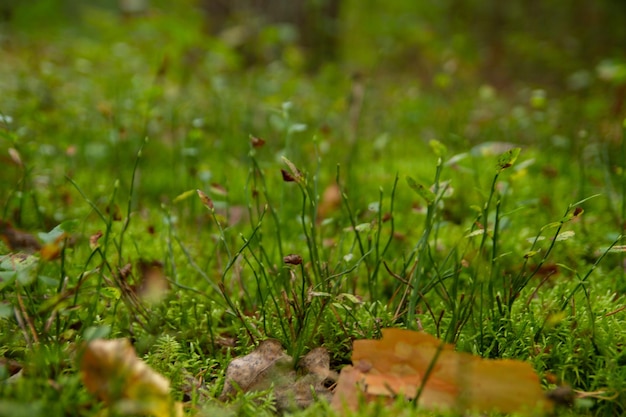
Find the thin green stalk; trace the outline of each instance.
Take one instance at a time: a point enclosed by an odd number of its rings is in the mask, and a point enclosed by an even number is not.
[[[580,205],[589,200],[599,196],[599,194],[596,194],[569,205],[566,210],[565,213],[559,222],[551,223],[542,227],[532,243],[530,250],[525,259],[521,269],[517,276],[512,280],[507,303],[509,314],[515,301],[519,298],[519,294],[527,285],[535,274],[540,270],[547,260],[555,245],[558,237],[564,225],[575,217],[582,214],[582,209],[579,208]],[[532,256],[529,254],[534,252],[536,245],[544,231],[556,226],[557,228],[551,240],[548,248],[545,252],[542,258],[530,274],[524,276],[529,260]]]
[[[488,290],[489,302],[492,319],[495,319],[494,308],[496,305],[495,301],[494,284],[496,268],[496,261],[498,254],[498,240],[500,224],[500,218],[501,198],[497,198],[494,216],[494,222],[492,240],[492,247],[489,271]],[[504,291],[504,284],[502,288]]]
[[[190,265],[218,294],[222,291],[220,288],[197,264],[194,260],[191,254],[176,234],[172,235],[178,244]],[[175,283],[178,287],[193,291],[203,295],[208,298],[210,298],[207,294],[194,289],[189,287],[186,287],[176,281]],[[223,303],[221,307],[226,307]],[[217,301],[219,300],[212,299],[212,301]]]
[[[239,308],[235,304],[226,290],[225,284],[226,276],[237,260],[248,247],[256,234],[261,228],[263,216],[261,216],[257,225],[253,230],[248,240],[242,234],[241,237],[244,243],[233,256],[231,253],[225,238],[224,231],[217,219],[215,213],[215,209],[209,210],[218,226],[220,233],[220,237],[224,245],[229,256],[229,260],[221,275],[221,279],[218,285],[219,292],[232,312],[240,321],[243,326],[246,330],[250,338],[254,341],[255,339],[252,332]]]
[[[428,381],[435,368],[437,362],[439,357],[445,346],[445,341],[442,340],[438,346],[433,357],[428,366],[422,377],[420,386],[417,391],[415,396],[411,402],[413,407],[417,407],[419,400],[425,389]]]
[[[474,269],[475,273],[473,279],[475,283],[474,287],[480,287],[478,292],[479,296],[479,308],[478,313],[479,317],[480,345],[480,350],[483,350],[484,333],[485,329],[483,324],[485,321],[484,315],[486,306],[491,310],[493,306],[493,284],[492,279],[493,267],[493,263],[495,259],[495,253],[492,252],[492,256],[489,263],[489,273],[485,274],[487,277],[487,292],[488,300],[485,300],[485,293],[484,289],[485,283],[485,279],[478,276],[479,273],[484,273],[481,267],[485,259],[482,255],[478,259],[478,263]],[[484,206],[480,218],[483,224],[483,231],[478,251],[480,254],[484,254],[487,238],[489,234],[489,214],[493,198],[496,193],[496,186],[501,170],[498,170],[494,176],[491,185],[487,201]],[[497,213],[495,221],[497,224]],[[496,227],[494,224],[494,234]]]
[[[307,202],[313,200],[310,200],[309,194],[305,184],[298,183],[302,196],[302,205],[300,217],[302,229],[304,234],[308,249],[312,267],[316,278],[316,282],[321,282],[322,277],[321,272],[319,257],[315,240],[315,225],[311,220],[310,226],[307,226],[307,220],[308,206]],[[313,201],[310,206],[314,206]]]
[[[623,120],[622,127],[621,157],[622,164],[621,165],[621,187],[622,201],[621,214],[622,234],[626,234],[626,119]],[[621,272],[621,280],[623,283],[626,279],[626,268],[620,268]],[[626,254],[622,253],[621,258],[622,264],[624,264]]]
[[[356,227],[357,225],[355,217],[350,205],[349,201],[348,196],[345,191],[341,190],[341,197],[344,208],[345,207],[348,214],[348,218],[352,227],[352,229],[355,233],[355,237],[358,244],[361,255],[363,255],[367,252],[365,249],[359,233]],[[337,165],[336,182],[340,186],[340,164]],[[366,258],[365,261],[369,271],[369,265]]]
[[[574,289],[566,298],[562,304],[561,308],[562,312],[567,306],[569,302],[582,287],[583,289],[588,279],[607,254],[611,251],[611,249],[621,241],[624,236],[621,235],[611,243],[611,244],[601,255],[594,263],[584,276],[579,282]]]
[[[277,315],[281,315],[281,308],[280,308],[277,296],[272,289],[273,286],[269,276],[266,272],[266,269],[261,260],[249,247],[249,252],[258,265],[260,270],[269,294],[271,300]],[[284,337],[286,339],[288,339],[289,332],[286,328],[283,320],[278,320]],[[266,316],[268,312],[267,306],[262,299],[262,307],[261,312],[263,317],[265,327]],[[257,285],[260,289],[262,287],[262,283],[257,278]],[[265,334],[268,334],[267,329]],[[257,276],[255,273],[255,279]]]
[[[74,180],[66,176],[66,178],[74,187],[100,218],[106,226],[105,231],[102,237],[102,243],[98,248],[98,252],[101,258],[102,262],[98,270],[98,280],[96,284],[97,291],[99,295],[104,279],[104,268],[105,264],[111,272],[113,270],[108,263],[106,256],[111,239],[110,240],[113,221],[113,211],[110,212],[108,219],[92,200],[90,200]],[[86,323],[92,323],[94,319],[99,297],[95,297],[94,303],[90,304],[87,310],[87,318]],[[111,207],[116,196],[118,188],[118,183],[116,182],[110,199],[107,206]]]
[[[281,260],[284,258],[283,241],[281,231],[283,228],[279,217],[271,201],[266,182],[265,177],[255,158],[251,157],[250,159],[253,165],[254,172],[258,173],[262,187],[262,193],[265,198],[266,203],[264,208],[260,217],[264,216],[266,210],[269,210],[270,215],[274,223],[274,227],[272,229],[276,238],[276,247],[278,250],[278,255]],[[283,272],[281,272],[280,277],[282,281],[282,285],[287,288],[289,285],[289,280],[287,275]],[[268,265],[272,264],[268,256],[266,258]],[[250,221],[252,221],[252,216],[250,216]],[[262,234],[262,231],[258,232]]]
[[[421,293],[420,284],[427,271],[425,264],[429,238],[433,229],[437,210],[437,206],[441,198],[440,192],[440,178],[443,167],[443,161],[439,157],[435,173],[433,193],[436,198],[428,203],[426,217],[424,225],[424,230],[421,237],[413,251],[411,257],[416,255],[415,262],[417,267],[413,271],[409,280],[412,289],[409,298],[407,321],[407,327],[413,330],[416,326],[416,311],[417,303]]]
[[[374,252],[375,260],[374,267],[371,273],[372,274],[368,274],[368,279],[371,283],[372,292],[371,295],[372,299],[377,299],[378,287],[376,277],[381,263],[380,238],[382,233],[383,219],[383,191],[382,186],[379,190],[379,198],[377,216],[377,223],[374,246]],[[396,178],[397,181],[397,175]]]
[[[131,179],[130,188],[128,197],[126,217],[120,232],[118,248],[118,260],[121,264],[123,258],[122,255],[124,235],[128,228],[130,224],[132,207],[135,185],[135,181],[140,159],[141,159],[143,149],[148,140],[147,136],[144,141],[141,145],[136,155],[135,161],[132,172]]]

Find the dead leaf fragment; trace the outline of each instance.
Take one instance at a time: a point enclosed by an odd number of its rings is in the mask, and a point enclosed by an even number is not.
[[[46,242],[41,248],[39,252],[43,261],[50,261],[58,258],[62,252],[65,241],[69,236],[64,232],[57,236],[54,240],[50,242]]]
[[[98,240],[103,236],[103,232],[99,230],[97,232],[90,236],[89,241],[89,245],[92,250],[94,250],[99,247],[99,245]]]
[[[294,370],[292,358],[286,353],[278,341],[270,339],[262,342],[254,351],[247,355],[233,360],[227,368],[225,385],[219,400],[223,401],[232,397],[239,391],[248,392],[265,390],[273,387],[277,410],[292,411],[310,406],[316,399],[321,398],[330,401],[332,394],[329,388],[337,379],[337,375],[329,369],[330,357],[325,348],[316,348],[303,357],[299,363],[300,375]]]
[[[8,151],[9,155],[11,158],[11,160],[18,166],[23,168],[23,164],[22,159],[19,152],[14,148],[9,148]]]
[[[137,357],[134,349],[127,339],[119,339],[109,340],[97,339],[92,341],[87,345],[81,361],[81,374],[82,380],[87,389],[121,414],[140,414],[158,417],[177,417],[182,416],[182,404],[171,400],[169,393],[170,385],[167,379],[153,370],[144,362]]]
[[[275,387],[275,393],[277,401],[277,408],[280,410],[290,410],[303,409],[311,406],[316,399],[323,399],[329,402],[332,398],[332,393],[329,387],[338,379],[336,373],[330,370],[330,356],[327,350],[321,346],[312,350],[301,359],[298,364],[302,375],[293,382],[289,384],[281,385]]]
[[[140,284],[137,293],[140,299],[150,304],[158,304],[166,297],[170,289],[170,283],[163,270],[163,264],[159,261],[152,261],[140,260],[139,264],[139,268],[141,272]]]
[[[36,237],[31,234],[15,228],[8,222],[0,220],[0,237],[12,251],[22,251],[28,253],[33,253],[41,249],[41,244]]]
[[[110,216],[113,221],[121,221],[123,217],[122,212],[118,204],[114,204],[110,205],[105,208],[105,213]]]
[[[0,366],[4,367],[6,372],[7,372],[9,377],[13,376],[17,374],[21,371],[22,371],[23,367],[20,363],[14,360],[3,357],[0,357]]]
[[[329,217],[331,215],[341,206],[342,199],[340,187],[335,183],[333,183],[326,187],[321,197],[317,210],[317,216],[318,220],[322,220]]]
[[[197,193],[201,201],[208,209],[212,211],[214,210],[214,206],[213,202],[209,196],[201,190],[197,188]]]
[[[234,359],[229,365],[226,372],[225,384],[219,399],[223,401],[235,395],[238,390],[246,392],[262,390],[269,388],[271,384],[269,374],[273,373],[277,367],[283,366],[288,368],[292,362],[292,358],[285,353],[280,343],[276,340],[272,339],[262,341],[256,349],[246,356]]]
[[[366,400],[376,397],[391,398],[399,394],[413,399],[422,386],[419,405],[427,409],[463,411],[468,410],[484,412],[498,411],[505,413],[532,411],[549,411],[554,406],[546,398],[541,388],[538,377],[529,363],[512,360],[488,360],[466,353],[455,351],[453,346],[425,333],[399,329],[382,329],[383,337],[379,340],[358,340],[354,342],[354,349],[352,357],[353,367],[347,367],[341,372],[332,405],[338,410],[346,407],[355,410],[358,404],[358,397],[364,394]],[[434,365],[428,379],[424,382],[424,376],[434,359]]]
[[[312,350],[301,359],[298,366],[308,373],[316,375],[322,378],[332,378],[336,379],[336,374],[330,370],[330,356],[327,350],[321,346]]]

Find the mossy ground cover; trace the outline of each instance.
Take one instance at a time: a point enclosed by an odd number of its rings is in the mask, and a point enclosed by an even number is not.
[[[457,349],[490,358],[513,358],[532,362],[547,389],[565,383],[588,396],[560,415],[619,415],[625,411],[624,324],[623,295],[626,285],[622,237],[626,207],[626,154],[613,86],[597,80],[584,90],[517,84],[499,89],[468,75],[445,66],[431,81],[387,68],[356,77],[340,63],[325,65],[313,75],[298,68],[297,51],[273,63],[245,70],[236,52],[203,34],[197,18],[155,14],[147,18],[124,20],[114,13],[94,8],[83,10],[81,26],[66,28],[14,30],[3,41],[0,64],[0,218],[60,251],[49,256],[10,240],[5,222],[0,252],[1,415],[100,415],[103,406],[81,383],[77,357],[84,342],[97,337],[130,339],[145,362],[171,380],[175,397],[186,402],[187,412],[205,415],[271,415],[274,407],[270,393],[242,394],[228,405],[217,401],[230,359],[251,351],[259,340],[275,337],[295,359],[319,345],[328,348],[335,370],[348,363],[353,339],[378,337],[383,326],[421,329],[457,345]],[[331,413],[322,401],[299,414]],[[421,413],[399,400],[393,414]],[[363,413],[387,416],[391,409],[373,405]],[[152,277],[158,282],[155,293],[146,290]]]

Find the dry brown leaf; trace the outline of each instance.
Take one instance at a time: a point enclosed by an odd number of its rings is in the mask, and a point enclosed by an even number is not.
[[[58,258],[61,254],[65,241],[68,237],[67,233],[61,233],[54,241],[48,242],[44,244],[41,248],[39,252],[43,261],[50,261]]]
[[[276,369],[281,368],[290,369],[292,358],[285,353],[280,343],[272,338],[261,342],[257,348],[248,355],[234,359],[227,368],[224,388],[220,396],[220,400],[225,400],[235,395],[238,390],[245,392],[263,390],[269,388],[272,382],[272,377],[279,373]]]
[[[312,350],[300,360],[299,366],[307,373],[319,376],[321,378],[337,378],[334,372],[330,371],[330,356],[327,350],[321,346]]]
[[[11,159],[17,166],[22,167],[24,166],[19,152],[14,148],[9,148],[8,151],[9,155]]]
[[[321,197],[317,210],[317,217],[320,221],[328,217],[338,210],[341,205],[342,199],[340,187],[335,183],[333,183],[326,187]]]
[[[140,299],[150,304],[158,304],[166,297],[170,289],[170,283],[163,270],[163,264],[158,261],[150,261],[140,260],[139,267],[141,274],[139,286],[137,293]]]
[[[97,232],[90,236],[89,241],[89,245],[92,250],[94,250],[99,247],[99,245],[98,240],[103,236],[103,232],[99,230]]]
[[[233,360],[229,365],[226,372],[225,385],[219,400],[226,400],[234,396],[239,390],[244,392],[261,391],[273,387],[276,400],[277,410],[292,410],[309,407],[316,398],[324,398],[330,401],[331,393],[327,381],[334,382],[337,375],[329,369],[330,359],[328,352],[323,348],[314,349],[302,358],[299,364],[303,375],[298,376],[293,366],[293,360],[284,350],[279,342],[275,340],[269,339],[262,342],[254,351],[247,355]]]
[[[336,385],[334,395],[330,405],[337,411],[341,411],[345,409],[356,411],[358,410],[360,396],[364,396],[367,398],[364,388],[363,383],[364,376],[362,372],[352,366],[348,365],[342,369]]]
[[[121,221],[123,217],[122,212],[118,204],[112,204],[114,205],[110,205],[105,208],[105,213],[110,216],[110,218],[114,221]]]
[[[214,204],[211,198],[205,193],[201,190],[197,188],[197,193],[201,201],[209,210],[213,211],[214,209]]]
[[[437,358],[419,399],[419,405],[429,409],[462,411],[469,410],[485,412],[496,411],[507,413],[530,411],[550,411],[554,405],[544,396],[538,377],[529,363],[512,360],[488,360],[466,353],[456,352],[453,346],[425,333],[399,329],[382,329],[383,337],[379,340],[355,340],[352,358],[354,367],[346,367],[341,373],[332,405],[338,410],[347,407],[354,410],[358,404],[359,395],[365,394],[366,400],[372,397],[394,397],[401,394],[411,399],[415,396],[432,361]]]
[[[144,362],[136,356],[134,348],[127,339],[118,339],[110,340],[96,339],[87,344],[86,348],[81,361],[81,377],[86,388],[121,414],[140,414],[158,417],[177,417],[182,416],[182,403],[172,401],[169,393],[170,385],[167,379],[153,370]]]
[[[300,360],[299,365],[303,375],[295,380],[295,383],[276,387],[275,393],[279,408],[285,410],[290,410],[298,408],[302,409],[311,406],[313,402],[316,398],[322,398],[328,401],[332,399],[332,394],[329,388],[337,379],[336,373],[330,370],[330,356],[327,350],[321,346],[312,350]]]
[[[33,253],[41,249],[41,244],[36,237],[31,234],[15,228],[8,222],[0,220],[0,237],[5,243],[11,251],[22,251],[28,253]]]

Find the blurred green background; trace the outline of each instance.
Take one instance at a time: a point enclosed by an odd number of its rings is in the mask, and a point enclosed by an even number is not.
[[[14,32],[27,33],[33,37],[64,33],[80,36],[95,37],[104,35],[95,15],[119,15],[118,28],[121,33],[129,30],[127,20],[135,18],[159,19],[167,15],[169,43],[154,37],[162,49],[175,42],[182,47],[209,50],[223,48],[239,52],[236,67],[246,64],[268,64],[277,59],[291,64],[317,68],[334,61],[354,70],[374,72],[406,72],[428,83],[440,72],[451,73],[464,79],[478,78],[502,86],[517,82],[549,82],[572,88],[585,88],[601,62],[609,60],[623,64],[626,39],[626,3],[620,0],[568,1],[514,0],[504,2],[493,0],[397,0],[393,1],[363,0],[188,0],[173,2],[162,0],[99,0],[87,1],[65,0],[2,0],[0,4],[5,46]],[[196,36],[198,32],[205,33],[205,38]]]
[[[250,134],[269,140],[261,156],[275,163],[283,155],[310,170],[315,145],[323,158],[322,182],[331,182],[340,163],[352,189],[374,194],[381,182],[391,183],[394,171],[429,177],[432,166],[416,163],[432,137],[441,140],[455,153],[489,140],[538,145],[541,152],[574,155],[578,164],[617,166],[626,87],[626,3],[617,0],[575,1],[514,0],[510,1],[434,0],[426,1],[328,0],[128,0],[112,1],[38,0],[26,1],[0,0],[0,114],[5,114],[2,146],[18,149],[26,166],[36,165],[36,170],[5,170],[4,216],[19,224],[52,226],[73,213],[67,176],[106,200],[113,176],[127,191],[137,150],[147,136],[153,141],[144,152],[149,178],[144,178],[136,198],[168,203],[182,192],[218,182],[236,190],[244,187]],[[37,189],[41,201],[57,201],[54,217],[25,220],[10,212],[35,213],[24,209],[24,197],[11,191]],[[554,168],[568,170],[568,158]],[[351,163],[368,167],[353,173]],[[5,151],[1,162],[12,164]]]

